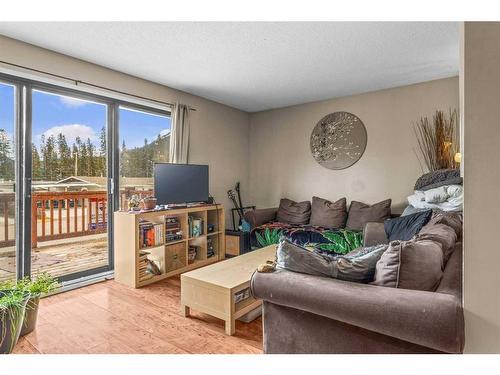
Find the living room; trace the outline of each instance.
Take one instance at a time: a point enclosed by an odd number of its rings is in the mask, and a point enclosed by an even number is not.
[[[496,22],[465,22],[456,20],[414,22],[0,22],[0,184],[1,214],[0,257],[2,352],[20,354],[443,354],[498,353],[500,338],[499,303],[496,292],[498,253],[487,242],[498,216],[493,189],[499,178],[491,167],[495,159],[500,24]]]

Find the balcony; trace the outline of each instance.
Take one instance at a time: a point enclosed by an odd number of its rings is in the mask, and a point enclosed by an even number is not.
[[[32,197],[32,204],[31,211],[33,220],[31,228],[32,248],[32,274],[46,271],[55,276],[61,276],[108,265],[107,232],[107,214],[108,210],[107,191],[49,192],[33,192]],[[14,224],[15,204],[15,193],[0,193],[0,281],[15,278],[16,268],[15,237],[16,228]],[[132,194],[137,194],[140,198],[152,195],[152,190],[137,190],[125,189],[120,192],[121,209],[126,210],[127,198]]]

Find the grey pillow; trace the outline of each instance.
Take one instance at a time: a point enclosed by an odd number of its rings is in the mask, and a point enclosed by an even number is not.
[[[375,277],[372,284],[381,286],[426,291],[434,291],[438,286],[443,273],[443,254],[441,244],[428,240],[422,240],[418,241],[394,241],[390,243],[388,248],[382,255],[376,266]]]
[[[383,222],[391,216],[391,198],[372,205],[365,204],[357,201],[352,201],[350,205],[346,227],[352,230],[362,230],[367,222]]]
[[[319,226],[327,228],[344,228],[347,219],[346,198],[342,198],[334,202],[314,196],[312,197],[310,225]]]
[[[460,240],[462,236],[463,218],[461,213],[453,212],[438,212],[434,211],[432,216],[429,222],[426,226],[431,226],[437,224],[443,224],[453,228],[457,236],[457,239]]]
[[[421,240],[429,240],[437,242],[441,244],[443,253],[443,263],[446,264],[454,249],[454,246],[457,241],[457,235],[454,229],[447,225],[438,223],[438,224],[427,225],[423,227],[421,231],[417,235],[415,239],[418,241]]]
[[[359,248],[344,256],[327,257],[292,243],[286,239],[282,239],[279,244],[277,250],[277,267],[296,272],[320,276],[336,278],[341,280],[364,283],[367,283],[373,280],[376,265],[382,254],[387,249],[388,245],[379,245],[371,247]]]
[[[280,204],[277,213],[276,220],[284,223],[301,225],[302,224],[308,224],[310,219],[311,211],[311,205],[309,201],[297,202],[285,198],[280,200]]]

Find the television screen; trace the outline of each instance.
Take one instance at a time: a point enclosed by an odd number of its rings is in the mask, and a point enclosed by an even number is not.
[[[154,167],[154,192],[158,205],[187,203],[198,202],[204,202],[208,201],[209,195],[209,182],[208,165],[173,164],[171,163],[156,163]]]

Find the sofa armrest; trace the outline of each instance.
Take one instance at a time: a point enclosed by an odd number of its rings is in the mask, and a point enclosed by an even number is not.
[[[259,226],[274,220],[276,219],[278,208],[268,208],[264,209],[258,209],[252,210],[245,212],[244,217],[246,221],[250,224],[252,229]]]
[[[463,311],[460,300],[448,294],[400,289],[348,282],[317,276],[313,276],[280,269],[272,273],[254,273],[251,282],[251,289],[254,296],[267,302],[309,312],[365,329],[437,350],[450,353],[462,353],[464,343],[464,334]]]
[[[386,244],[389,242],[384,228],[384,224],[379,222],[370,222],[365,225],[363,232],[363,246],[373,246],[381,244]]]

